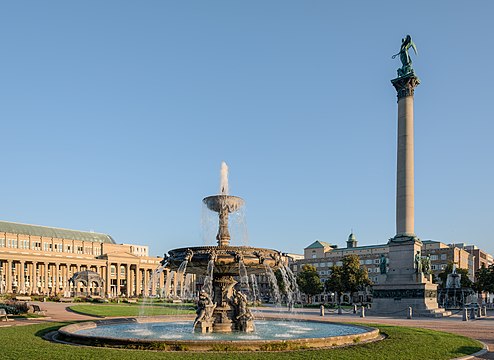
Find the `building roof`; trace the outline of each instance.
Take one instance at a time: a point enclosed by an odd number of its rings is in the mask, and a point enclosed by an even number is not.
[[[339,251],[346,252],[349,251],[354,251],[367,249],[371,249],[384,248],[388,247],[388,244],[376,244],[374,245],[370,245],[358,246],[351,248],[338,248],[334,250]]]
[[[10,222],[0,221],[0,232],[37,236],[56,238],[62,239],[75,240],[88,241],[102,243],[108,243],[115,244],[115,242],[111,236],[106,234],[92,232],[71,230],[37,225],[33,225]]]
[[[311,249],[322,248],[331,247],[331,244],[322,241],[316,240],[316,241],[304,249]]]
[[[438,243],[441,241],[429,240],[422,240],[423,245],[424,244],[429,244]]]

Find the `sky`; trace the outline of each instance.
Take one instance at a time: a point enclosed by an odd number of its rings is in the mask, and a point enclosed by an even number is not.
[[[413,66],[422,83],[415,91],[415,232],[420,238],[475,245],[494,254],[493,130],[492,102],[494,75],[491,64],[494,57],[492,15],[493,1],[277,1],[94,1],[6,1],[0,4],[0,112],[1,135],[0,220],[108,233],[119,243],[150,245],[150,254],[158,256],[173,248],[200,245],[214,241],[215,219],[203,210],[202,198],[218,193],[221,161],[229,163],[230,194],[245,198],[244,227],[232,241],[299,254],[316,239],[343,247],[352,229],[360,245],[383,244],[395,234],[395,193],[397,109],[396,92],[390,83],[402,63],[390,57],[399,51],[402,37],[409,33],[418,47],[418,56],[412,53]]]

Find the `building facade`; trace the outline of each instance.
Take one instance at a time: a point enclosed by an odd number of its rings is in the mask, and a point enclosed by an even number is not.
[[[148,246],[121,244],[117,244],[111,236],[106,234],[0,221],[0,293],[8,293],[32,295],[70,296],[75,293],[111,297],[121,296],[132,297],[143,295],[154,295],[161,291],[174,291],[169,289],[164,289],[166,272],[154,273],[160,264],[160,258],[148,256]],[[103,281],[84,284],[69,282],[74,275],[84,272],[97,274]],[[168,284],[172,289],[174,284]]]
[[[291,266],[294,273],[300,271],[303,265],[308,264],[314,266],[317,270],[322,282],[326,281],[330,274],[330,269],[333,265],[341,266],[343,257],[347,255],[354,254],[359,256],[361,266],[366,268],[368,272],[369,278],[374,284],[378,284],[385,279],[381,274],[380,266],[381,256],[388,258],[389,248],[388,244],[382,244],[366,246],[359,246],[355,236],[352,232],[348,238],[345,248],[339,248],[338,246],[317,240],[304,249],[304,258],[293,263]],[[446,244],[439,241],[423,240],[422,257],[430,255],[431,263],[431,270],[434,277],[438,279],[438,274],[443,271],[449,262],[455,263],[458,268],[468,269],[469,277],[473,282],[475,271],[484,263],[488,263],[488,260],[484,261],[476,261],[474,246],[459,246],[455,244]],[[333,301],[331,294],[321,294],[313,298],[319,302]],[[493,259],[489,254],[484,253],[485,259]],[[366,294],[360,294],[360,296],[365,298]],[[386,260],[388,265],[390,260]]]

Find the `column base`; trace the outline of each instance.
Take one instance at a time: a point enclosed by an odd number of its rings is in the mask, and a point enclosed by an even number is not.
[[[422,243],[420,239],[413,233],[403,233],[401,234],[397,234],[392,238],[389,239],[388,244],[392,244],[393,243],[397,244],[410,243],[417,243],[421,245],[422,245]]]
[[[416,284],[386,284],[373,286],[373,297],[372,306],[369,313],[373,315],[389,316],[396,317],[406,316],[409,307],[411,306],[414,316],[433,316],[438,312],[437,293],[437,284],[427,283],[420,283]]]

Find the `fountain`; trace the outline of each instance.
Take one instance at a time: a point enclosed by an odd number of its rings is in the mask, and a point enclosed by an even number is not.
[[[466,288],[462,287],[461,282],[461,274],[457,273],[456,268],[456,264],[453,264],[451,273],[447,274],[446,283],[440,290],[438,296],[438,301],[442,306],[443,308],[452,310],[453,309],[459,309],[463,308],[466,304],[472,302],[472,296],[475,292],[470,288]]]
[[[334,324],[321,321],[292,321],[269,319],[254,322],[254,317],[248,306],[249,299],[254,302],[261,300],[256,275],[266,274],[273,288],[274,302],[280,304],[281,298],[274,271],[280,269],[287,293],[286,298],[289,310],[300,299],[295,277],[284,261],[284,255],[276,250],[246,246],[230,246],[229,215],[245,205],[243,199],[228,194],[227,165],[222,163],[220,194],[206,197],[203,202],[209,210],[218,213],[219,223],[216,238],[218,246],[199,246],[174,249],[165,254],[158,271],[168,270],[169,277],[173,274],[175,285],[179,284],[180,292],[183,296],[186,277],[192,274],[204,277],[204,284],[199,294],[195,319],[157,316],[94,321],[69,325],[59,329],[55,338],[70,343],[161,350],[216,350],[226,348],[230,350],[284,350],[345,345],[379,338],[379,331],[368,327],[353,325]],[[170,284],[171,278],[167,278],[166,283]]]
[[[212,292],[202,291],[199,297],[197,317],[194,323],[194,328],[203,333],[214,332],[228,332],[237,331],[250,332],[254,331],[253,317],[247,305],[247,296],[245,289],[233,289],[237,282],[234,278],[244,271],[244,276],[240,276],[240,280],[248,278],[248,274],[259,274],[275,270],[282,267],[282,255],[279,251],[275,250],[242,246],[231,246],[228,224],[230,213],[235,212],[244,205],[244,199],[228,194],[228,166],[222,162],[220,194],[206,197],[203,202],[209,210],[218,213],[219,221],[218,232],[216,236],[217,246],[210,246],[183,248],[170,250],[162,262],[169,270],[180,272],[180,268],[186,266],[188,272],[196,275],[210,277],[212,272]]]

